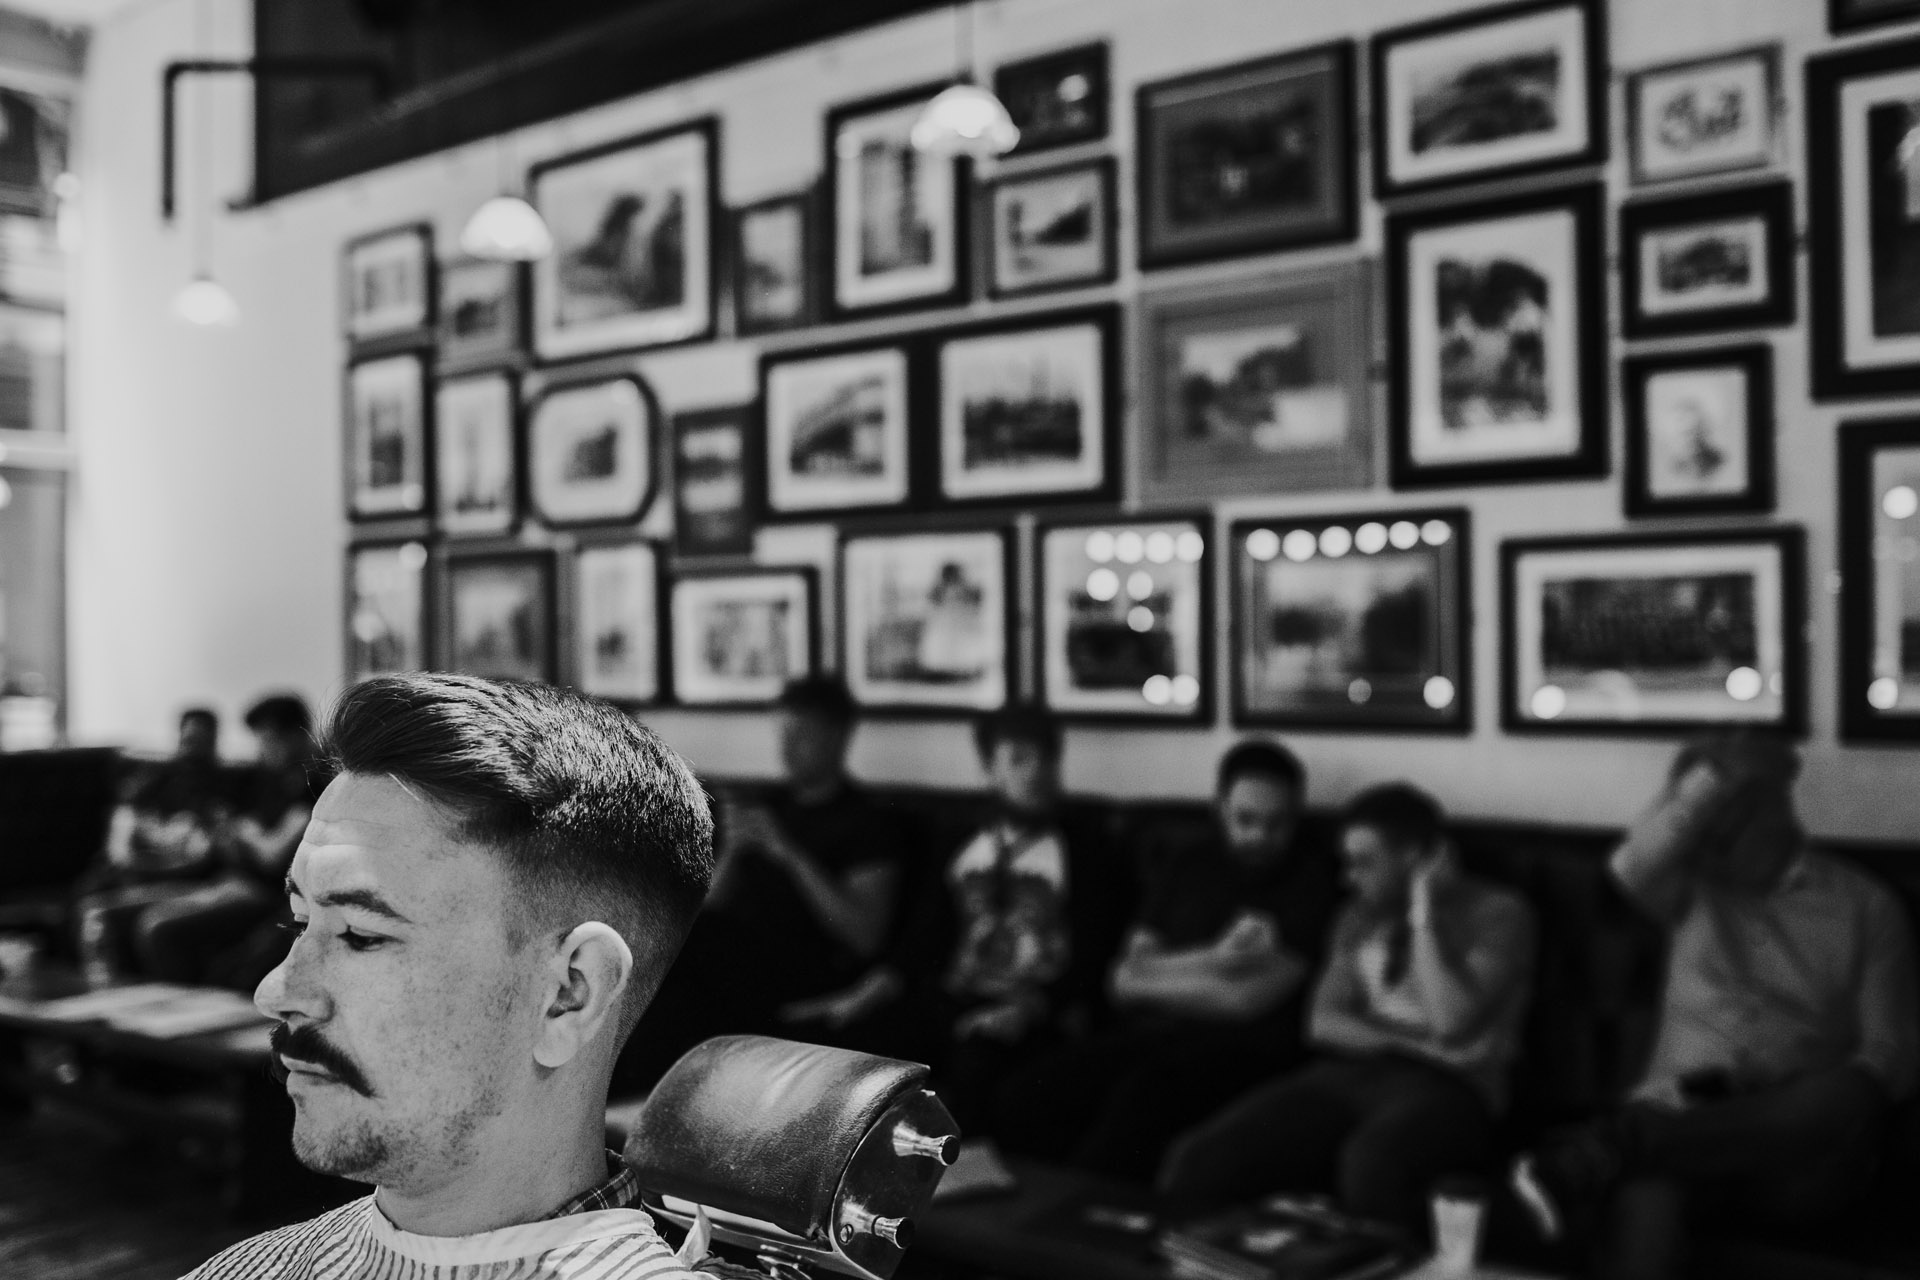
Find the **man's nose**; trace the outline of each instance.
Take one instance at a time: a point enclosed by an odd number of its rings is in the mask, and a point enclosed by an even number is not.
[[[296,1017],[311,1020],[324,1018],[326,1012],[324,996],[316,983],[304,938],[296,937],[288,955],[260,981],[254,993],[254,1005],[265,1017],[284,1022]]]

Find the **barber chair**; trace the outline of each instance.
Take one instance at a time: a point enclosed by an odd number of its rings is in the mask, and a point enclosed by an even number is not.
[[[958,1155],[959,1137],[953,1118],[929,1087],[925,1066],[839,1049],[756,1036],[728,1036],[708,1040],[688,1052],[663,1076],[636,1118],[623,1155],[647,1191],[648,1210],[692,1230],[703,1214],[716,1241],[749,1249],[774,1280],[804,1280],[811,1266],[865,1280],[889,1280],[911,1242],[916,1216],[924,1212],[942,1175]]]

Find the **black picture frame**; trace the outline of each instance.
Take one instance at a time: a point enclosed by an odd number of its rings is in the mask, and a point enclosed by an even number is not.
[[[1116,200],[1116,161],[1111,157],[1096,158],[1048,168],[1003,173],[981,184],[981,223],[985,229],[985,290],[988,297],[997,301],[1065,290],[1080,289],[1113,283],[1118,271],[1118,210]],[[1088,175],[1096,193],[1088,235],[1098,259],[1091,269],[1077,273],[1056,267],[1052,273],[1038,273],[1027,283],[1009,283],[1012,274],[1002,263],[1009,244],[1001,198],[1016,189]]]
[[[380,538],[350,543],[344,553],[343,651],[346,656],[345,677],[350,684],[370,675],[430,668],[433,657],[433,578],[430,552],[425,540],[410,538]],[[375,620],[360,617],[360,608],[367,595],[361,591],[360,567],[365,558],[391,555],[398,563],[392,566],[393,571],[410,573],[415,579],[409,616],[388,627],[389,633],[397,626],[410,626],[413,635],[400,637],[402,645],[412,645],[414,662],[361,661],[382,639],[372,633]]]
[[[1552,170],[1605,163],[1609,152],[1608,94],[1606,13],[1603,0],[1520,0],[1377,32],[1370,43],[1374,190],[1380,198],[1387,199],[1464,184],[1521,177]],[[1474,164],[1471,156],[1457,167],[1431,166],[1442,171],[1418,175],[1412,161],[1396,170],[1395,128],[1400,122],[1395,59],[1411,57],[1420,45],[1451,41],[1475,31],[1523,22],[1561,10],[1573,12],[1580,22],[1581,61],[1585,92],[1578,97],[1585,111],[1585,143],[1531,152],[1523,148],[1512,158]]]
[[[660,485],[663,420],[659,402],[648,380],[633,372],[584,375],[572,371],[547,381],[524,409],[523,475],[526,508],[550,529],[572,529],[637,524],[650,510]],[[630,386],[641,417],[636,459],[647,471],[627,502],[616,505],[570,512],[559,510],[543,484],[543,443],[541,434],[549,406],[561,398]]]
[[[341,262],[341,327],[356,361],[434,343],[439,267],[434,255],[434,231],[430,222],[416,220],[353,236],[343,246]],[[364,306],[361,287],[363,259],[385,246],[415,280],[408,288],[419,295],[412,307],[394,307],[396,314],[382,320],[378,311]]]
[[[1834,34],[1845,34],[1884,25],[1920,20],[1920,0],[1852,0],[1827,0],[1827,14],[1829,31]]]
[[[1920,416],[1842,422],[1838,430],[1838,562],[1841,586],[1839,602],[1839,735],[1842,741],[1866,743],[1910,743],[1920,739],[1920,705],[1910,692],[1908,645],[1920,644],[1920,632],[1903,600],[1895,625],[1883,625],[1877,617],[1889,585],[1906,586],[1906,574],[1882,571],[1882,558],[1899,565],[1916,547],[1915,537],[1888,527],[1912,523],[1920,512],[1920,497],[1905,476],[1899,476],[1901,493],[1880,491],[1875,465],[1880,456],[1896,450],[1920,458]],[[1888,640],[1894,641],[1891,661],[1883,660],[1879,651]],[[1909,704],[1904,714],[1894,714],[1903,701]]]
[[[451,539],[512,536],[519,528],[526,508],[524,438],[519,375],[511,369],[479,368],[460,372],[436,371],[432,416],[434,488],[437,528]],[[505,484],[506,511],[492,520],[463,516],[458,477],[453,474],[461,462],[449,439],[452,425],[447,404],[458,386],[492,383],[502,387],[506,399],[505,438]]]
[[[465,258],[438,264],[436,294],[436,364],[443,373],[464,372],[524,363],[528,345],[528,274],[524,263]]]
[[[1597,183],[1581,185],[1389,215],[1386,220],[1388,324],[1389,479],[1395,489],[1603,477],[1609,469],[1606,297],[1603,270],[1603,191]],[[1418,236],[1500,220],[1546,217],[1564,213],[1572,218],[1570,262],[1555,263],[1564,278],[1542,277],[1548,297],[1571,284],[1575,299],[1568,313],[1571,328],[1565,341],[1544,344],[1544,361],[1570,364],[1578,384],[1570,404],[1547,407],[1550,415],[1575,415],[1575,423],[1554,428],[1572,447],[1486,458],[1464,451],[1457,461],[1430,456],[1442,451],[1415,438],[1453,430],[1470,431],[1472,427],[1446,424],[1447,405],[1438,405],[1442,426],[1428,430],[1413,417],[1440,388],[1437,340],[1432,369],[1412,367],[1417,344],[1408,326],[1429,308],[1414,306],[1410,257]]]
[[[1623,499],[1625,515],[1636,517],[1772,511],[1775,503],[1775,465],[1772,346],[1761,343],[1707,350],[1631,356],[1621,362],[1621,381],[1625,418],[1625,469]],[[1701,407],[1694,426],[1699,468],[1715,465],[1713,454],[1744,457],[1745,482],[1736,488],[1706,487],[1692,494],[1659,493],[1673,485],[1654,482],[1659,459],[1653,446],[1654,420],[1649,395],[1657,379],[1692,376],[1703,383],[1710,374],[1724,379],[1730,373],[1741,379],[1743,412],[1736,449],[1726,438],[1731,432],[1713,431],[1703,415],[1723,401]],[[1717,390],[1710,384],[1696,387],[1696,395],[1716,396]]]
[[[1215,715],[1215,548],[1218,536],[1211,511],[1122,514],[1105,519],[1088,516],[1046,518],[1036,522],[1034,533],[1033,666],[1037,701],[1062,721],[1190,728],[1213,723]],[[1182,572],[1165,566],[1189,566],[1194,606],[1191,636],[1168,635],[1166,653],[1133,655],[1155,667],[1186,667],[1172,672],[1157,669],[1143,681],[1131,707],[1118,706],[1124,686],[1074,697],[1055,680],[1057,655],[1071,667],[1074,624],[1070,618],[1056,629],[1054,615],[1059,603],[1053,540],[1091,539],[1101,534],[1118,543],[1131,534],[1140,546],[1136,555],[1123,545],[1109,557],[1095,557],[1089,548],[1081,556],[1113,576],[1114,592],[1105,598],[1146,608],[1159,592],[1156,584],[1143,599],[1120,574]],[[1162,610],[1146,609],[1151,618],[1145,630],[1134,626],[1131,617],[1105,620],[1105,645],[1096,637],[1092,646],[1113,649],[1115,642],[1149,644],[1161,631]],[[1182,544],[1190,534],[1199,540],[1197,556]],[[1194,681],[1191,697],[1176,685],[1181,680]],[[1178,651],[1184,641],[1192,660],[1183,663]],[[1149,638],[1133,643],[1132,634]],[[1151,545],[1164,538],[1165,548]]]
[[[1652,736],[1745,725],[1802,735],[1806,730],[1807,683],[1805,569],[1805,534],[1797,525],[1675,533],[1637,533],[1513,539],[1500,546],[1501,636],[1501,725],[1509,733]],[[1625,593],[1597,589],[1606,582],[1595,562],[1610,557],[1621,564],[1640,559],[1636,577],[1656,584],[1686,577],[1732,576],[1743,568],[1753,570],[1756,581],[1772,570],[1777,634],[1759,637],[1765,591],[1754,592],[1756,665],[1743,664],[1725,673],[1701,671],[1692,690],[1678,688],[1671,673],[1663,673],[1658,688],[1637,689],[1631,662],[1592,657],[1587,677],[1601,676],[1599,697],[1639,704],[1659,700],[1669,709],[1639,718],[1579,713],[1573,695],[1560,682],[1549,680],[1544,656],[1523,649],[1522,632],[1535,629],[1521,620],[1520,579],[1530,558],[1570,557],[1596,588],[1560,610],[1564,616],[1598,624],[1619,617],[1645,620],[1647,600],[1624,599],[1610,615],[1606,610]],[[1779,708],[1771,717],[1680,712],[1685,698],[1724,707],[1764,697]],[[1700,603],[1709,593],[1694,588],[1675,605],[1725,613],[1726,599]],[[1621,626],[1612,626],[1599,639],[1623,643]],[[1662,643],[1672,648],[1674,627],[1665,625]],[[1766,662],[1765,648],[1774,649],[1776,662]],[[1541,684],[1528,680],[1537,664]]]
[[[720,194],[719,175],[723,161],[719,118],[709,115],[538,161],[527,170],[527,197],[555,231],[555,252],[533,264],[529,306],[529,330],[533,354],[542,365],[626,351],[652,350],[706,341],[717,333],[723,240],[728,226]],[[557,307],[561,265],[575,252],[567,225],[547,187],[567,171],[603,163],[623,153],[670,147],[687,138],[697,139],[704,155],[704,173],[687,190],[699,189],[706,206],[703,231],[706,253],[689,252],[684,230],[681,245],[682,266],[697,264],[705,280],[686,282],[681,310],[688,313],[678,322],[635,320],[635,315],[600,317],[594,325],[578,325],[570,337],[549,314],[550,306]],[[615,212],[611,209],[595,217],[596,235],[604,234],[604,221]],[[626,217],[646,216],[637,206]]]
[[[920,291],[904,290],[902,296],[863,300],[843,295],[841,278],[841,222],[849,212],[841,207],[842,163],[838,141],[842,131],[861,119],[893,113],[928,101],[951,84],[947,81],[936,81],[832,106],[826,114],[824,131],[825,179],[823,231],[825,272],[822,287],[829,318],[848,319],[894,315],[906,312],[959,305],[969,299],[972,285],[970,211],[971,164],[964,158],[927,158],[927,165],[950,165],[952,197],[948,210],[952,279],[943,287],[929,287]],[[937,258],[940,228],[934,227],[932,250]]]
[[[1340,514],[1239,520],[1230,525],[1226,545],[1231,581],[1231,707],[1234,726],[1463,735],[1473,728],[1472,516],[1464,507],[1359,510]],[[1431,591],[1432,616],[1423,618],[1422,653],[1412,656],[1421,665],[1411,672],[1356,671],[1344,690],[1331,684],[1292,691],[1298,706],[1271,705],[1274,699],[1256,700],[1251,671],[1258,657],[1252,650],[1255,565],[1291,566],[1304,573],[1315,562],[1338,566],[1334,572],[1364,571],[1369,563],[1410,565],[1415,572],[1397,586],[1383,581],[1377,601],[1407,611],[1411,584],[1424,581]],[[1295,637],[1316,645],[1328,642],[1327,624],[1343,620],[1327,616],[1324,602],[1319,617],[1298,609],[1288,611]],[[1350,643],[1367,618],[1344,619]],[[1395,633],[1408,634],[1403,618]]]
[[[914,434],[934,441],[919,454],[920,479],[914,487],[938,506],[957,509],[1051,502],[1111,503],[1118,500],[1123,463],[1119,382],[1120,308],[1114,304],[1102,305],[992,320],[940,330],[924,336],[932,409],[927,425]],[[1098,476],[1091,483],[1071,482],[1054,486],[1009,475],[1002,488],[950,468],[953,454],[967,450],[964,408],[960,410],[957,439],[947,403],[950,392],[947,357],[964,345],[1025,334],[1030,339],[1016,347],[1020,355],[1034,357],[1050,336],[1056,339],[1087,328],[1097,336],[1097,394],[1100,414]],[[1031,364],[1022,369],[1037,381],[1041,365]],[[1049,387],[1058,388],[1058,379],[1048,378]]]
[[[1020,599],[1017,541],[1012,527],[994,520],[961,520],[937,523],[871,522],[842,530],[837,552],[839,670],[866,716],[878,718],[966,717],[1007,704],[1017,698],[1019,653]],[[1001,694],[1000,699],[969,700],[963,697],[945,701],[913,696],[882,700],[870,696],[870,686],[888,682],[873,679],[855,664],[856,622],[862,620],[862,610],[849,602],[856,584],[850,566],[850,551],[859,544],[914,541],[933,542],[941,539],[987,537],[998,543],[992,554],[1002,582],[1001,626],[985,632],[996,637],[1001,648],[997,677]]]
[[[1354,68],[1355,44],[1347,39],[1144,84],[1136,92],[1136,200],[1137,260],[1142,270],[1353,240],[1358,226]],[[1167,216],[1165,202],[1175,190],[1193,190],[1198,184],[1176,182],[1162,116],[1213,89],[1216,97],[1257,92],[1311,76],[1320,83],[1317,101],[1325,127],[1316,178],[1308,187],[1318,196],[1306,212],[1289,211],[1282,215],[1221,217],[1213,227],[1178,234],[1167,229],[1177,220]],[[1231,175],[1216,175],[1215,187],[1243,188],[1249,181],[1241,165]],[[1222,128],[1247,127],[1237,116]]]
[[[1911,93],[1897,86],[1868,104],[1863,119],[1843,119],[1840,103],[1843,92],[1851,85],[1920,70],[1920,38],[1911,38],[1808,58],[1805,69],[1806,166],[1808,186],[1809,322],[1812,397],[1817,401],[1920,393],[1920,326],[1906,311],[1914,284],[1903,276],[1886,282],[1886,304],[1875,297],[1877,249],[1889,248],[1897,270],[1916,250],[1896,187],[1875,190],[1873,171],[1891,172],[1906,134],[1902,112]],[[1847,166],[1848,153],[1856,146],[1866,160],[1858,172]],[[1890,338],[1883,331],[1894,322],[1901,330]]]
[[[786,351],[762,351],[758,363],[758,412],[754,445],[757,456],[755,504],[761,519],[767,523],[806,521],[908,509],[917,495],[920,474],[925,468],[912,424],[926,421],[928,374],[926,345],[918,336],[898,339],[834,344]],[[790,458],[808,414],[788,416],[786,399],[775,379],[803,378],[807,372],[837,369],[854,380],[826,390],[843,400],[854,400],[878,379],[882,415],[878,424],[882,462],[878,480],[851,483],[831,480],[802,480],[791,465],[782,465],[775,456],[784,446]],[[849,438],[842,452],[850,456],[859,453],[858,443]],[[855,426],[850,420],[845,425],[850,438]],[[896,393],[891,385],[896,376],[900,384]]]
[[[1781,84],[1781,50],[1779,44],[1766,44],[1643,67],[1626,76],[1625,91],[1630,178],[1635,185],[1653,184],[1769,167],[1778,148]],[[1682,84],[1682,93],[1664,100],[1668,111],[1650,111],[1649,99],[1665,81]],[[1738,143],[1742,127],[1750,120],[1757,139],[1744,154],[1728,140]],[[1720,74],[1719,98],[1701,99],[1706,92],[1697,79]],[[1666,145],[1669,158],[1657,161],[1649,152],[1649,141]],[[1749,69],[1756,83],[1749,85],[1737,76],[1727,77],[1743,68]],[[1704,147],[1710,152],[1706,159],[1684,153],[1686,149]]]
[[[432,516],[435,504],[434,395],[427,352],[415,349],[375,354],[348,362],[343,379],[344,437],[343,466],[348,519],[355,522]],[[366,383],[390,382],[389,391],[405,386],[419,408],[414,421],[403,428],[403,471],[413,476],[393,486],[368,483],[368,476],[381,464],[373,458],[374,445],[365,439],[361,397]],[[397,489],[391,497],[380,496],[380,489]],[[418,458],[417,469],[406,457],[407,452]]]
[[[1108,135],[1110,111],[1109,51],[1106,42],[1093,42],[1003,64],[995,69],[992,88],[1020,132],[1020,139],[1009,154],[1015,157],[1098,140]]]
[[[670,424],[673,443],[671,473],[674,492],[674,552],[677,557],[744,556],[752,551],[764,481],[760,475],[764,451],[756,428],[757,410],[752,404],[687,411],[673,416]]]
[[[666,611],[669,633],[666,657],[671,672],[674,703],[679,706],[707,709],[748,709],[775,706],[785,682],[822,671],[820,608],[817,571],[811,566],[723,566],[717,567],[679,570],[671,574],[667,585],[670,603]],[[735,581],[752,578],[790,579],[800,587],[799,598],[805,601],[806,616],[804,626],[807,660],[801,669],[763,680],[761,694],[743,693],[737,696],[708,696],[695,690],[700,686],[693,666],[682,659],[683,627],[691,622],[688,611],[678,592],[687,584]]]
[[[1620,265],[1623,333],[1632,340],[1726,330],[1777,327],[1793,323],[1796,315],[1793,196],[1790,182],[1781,180],[1679,197],[1635,200],[1620,208]],[[1766,287],[1757,298],[1677,305],[1647,290],[1649,278],[1656,277],[1666,293],[1665,281],[1705,278],[1707,288],[1721,288],[1730,293],[1743,265],[1751,273],[1755,228],[1764,243],[1759,250],[1766,272]],[[1680,241],[1688,229],[1731,225],[1748,227],[1742,240],[1695,241],[1687,246],[1676,245],[1675,260],[1648,261],[1647,254],[1661,251],[1660,237]]]
[[[669,576],[667,547],[659,541],[625,534],[588,533],[578,536],[564,566],[562,615],[567,621],[563,638],[566,653],[565,672],[568,681],[582,692],[630,710],[669,705],[672,701],[669,617]],[[633,551],[645,552],[651,577],[646,594],[651,608],[652,673],[653,693],[640,696],[611,686],[597,679],[586,655],[587,648],[598,643],[592,634],[597,605],[585,579],[593,558]]]
[[[552,683],[558,676],[560,637],[556,558],[554,550],[507,544],[492,544],[485,546],[450,548],[444,556],[442,606],[438,611],[442,631],[438,664],[446,669],[493,677],[529,679]],[[471,662],[462,654],[461,578],[489,570],[519,570],[531,576],[535,593],[529,607],[534,611],[528,619],[534,651],[507,662]]]
[[[732,296],[735,331],[744,336],[780,332],[816,324],[821,316],[822,267],[819,240],[819,193],[811,189],[760,199],[733,209],[729,221],[729,286]],[[798,223],[797,261],[793,264],[799,279],[791,286],[798,295],[794,305],[779,316],[766,315],[757,303],[747,238],[749,225],[756,220],[789,213]]]

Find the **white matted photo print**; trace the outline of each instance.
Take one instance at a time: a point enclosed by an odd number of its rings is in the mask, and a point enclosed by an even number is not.
[[[908,353],[904,347],[889,346],[763,359],[761,369],[767,508],[771,514],[816,513],[901,505],[908,498]]]
[[[428,504],[425,366],[419,355],[406,354],[352,364],[347,373],[349,515],[355,518],[424,514]]]
[[[557,387],[545,391],[530,413],[527,450],[532,505],[544,521],[554,525],[637,521],[645,514],[654,492],[657,407],[641,382],[631,375]]]
[[[435,392],[435,467],[441,529],[451,535],[487,535],[511,531],[517,519],[516,417],[517,393],[512,375],[498,372],[444,380]]]
[[[1687,514],[1772,509],[1774,492],[1771,348],[1762,344],[1714,350],[1630,357],[1622,363],[1621,380],[1626,412],[1625,508],[1628,515]]]
[[[660,648],[660,584],[656,548],[645,542],[581,545],[574,558],[574,680],[583,693],[624,703],[647,704],[661,697]]]
[[[814,575],[809,568],[682,574],[672,582],[670,607],[671,659],[676,700],[686,705],[771,705],[789,681],[811,674],[815,670]]]
[[[1633,181],[1647,183],[1767,166],[1772,160],[1775,147],[1779,48],[1770,46],[1647,68],[1629,76],[1626,91]]]
[[[831,303],[839,313],[885,310],[963,299],[967,286],[958,161],[915,149],[909,136],[925,105],[943,86],[933,85],[835,108],[827,119],[827,163],[831,209],[829,234]]]
[[[1010,685],[1008,538],[1002,531],[985,530],[853,537],[843,541],[840,570],[842,598],[842,672],[853,695],[866,707],[967,712],[996,708],[1008,700]]]
[[[418,670],[426,667],[425,634],[426,574],[429,556],[425,543],[410,541],[402,543],[365,544],[349,548],[347,619],[348,677],[349,681],[384,672]]]
[[[424,223],[378,232],[352,241],[346,248],[344,265],[347,293],[344,320],[347,337],[357,342],[409,333],[427,326],[432,316],[432,231]]]

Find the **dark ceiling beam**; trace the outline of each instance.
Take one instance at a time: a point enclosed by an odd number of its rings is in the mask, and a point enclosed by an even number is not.
[[[502,61],[400,94],[379,104],[357,123],[292,139],[257,138],[256,201],[269,200],[465,144],[930,9],[949,7],[950,0],[657,0],[626,15],[584,29]]]

